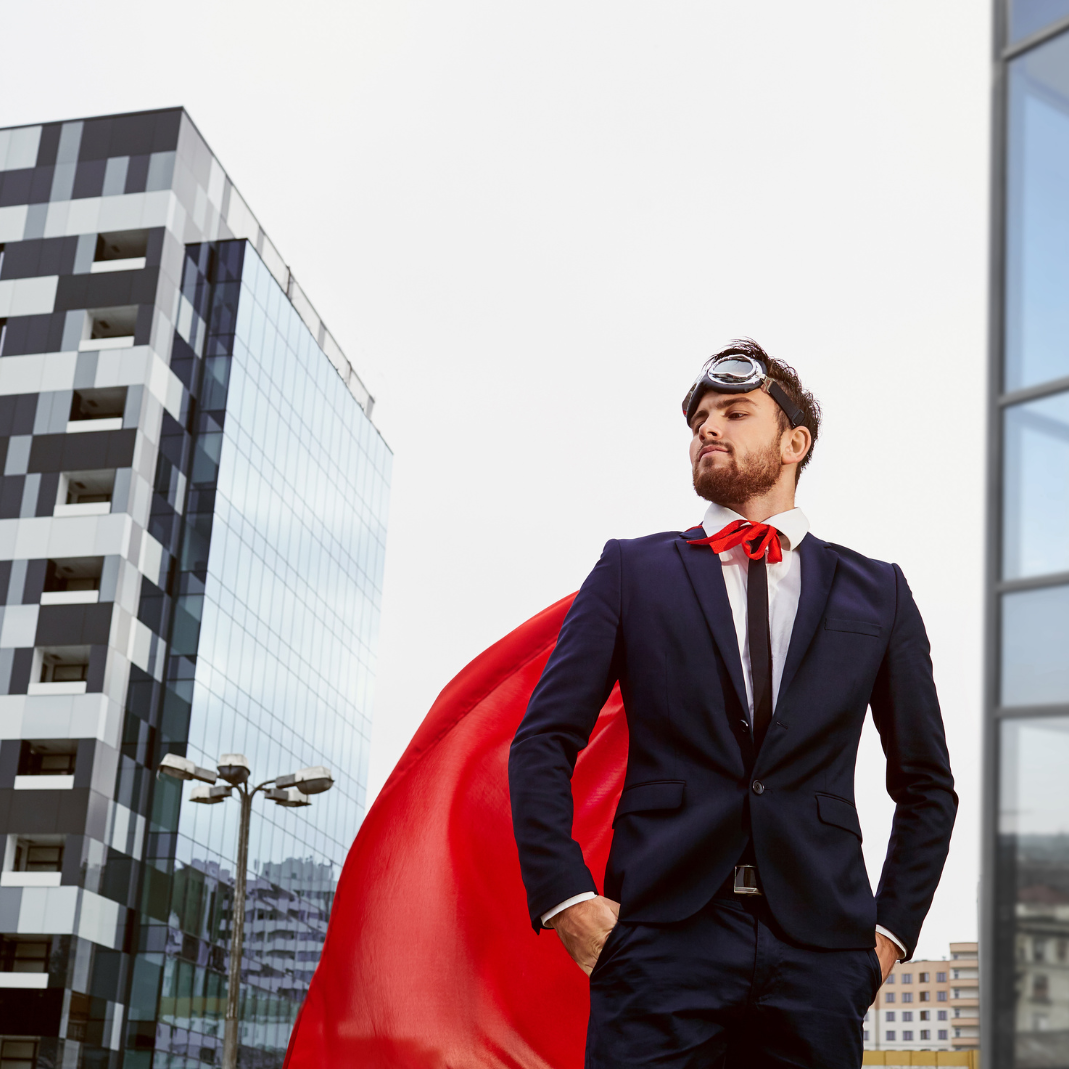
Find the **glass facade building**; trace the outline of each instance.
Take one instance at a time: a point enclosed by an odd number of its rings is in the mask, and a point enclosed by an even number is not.
[[[278,1066],[321,948],[336,881],[363,812],[391,455],[371,419],[372,399],[241,197],[181,108],[0,131],[0,677],[0,1069],[206,1066],[221,1063],[239,805],[193,805],[181,782],[154,774],[161,755],[174,752],[212,769],[222,753],[244,753],[257,782],[316,763],[332,767],[336,786],[307,809],[254,804],[247,878],[239,1065]]]
[[[986,953],[982,963],[984,1062],[994,1069],[1049,1069],[1069,1066],[1069,2],[1065,0],[996,0],[990,412],[988,595],[983,919]]]

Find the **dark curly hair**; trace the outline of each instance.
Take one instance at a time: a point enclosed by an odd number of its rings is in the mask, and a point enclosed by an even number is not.
[[[809,463],[818,437],[821,419],[821,407],[814,395],[803,387],[797,373],[793,367],[770,356],[764,348],[751,338],[732,339],[727,345],[713,354],[711,360],[734,354],[746,355],[761,361],[768,370],[769,375],[779,383],[790,398],[804,414],[803,425],[810,431],[812,442],[809,451],[796,467],[796,481],[805,466]],[[781,427],[783,431],[790,429],[790,423],[783,411],[777,407]]]

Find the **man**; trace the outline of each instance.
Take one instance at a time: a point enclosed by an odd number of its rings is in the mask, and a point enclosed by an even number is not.
[[[862,1019],[894,962],[911,956],[945,861],[957,804],[923,622],[900,569],[814,537],[795,501],[795,486],[819,432],[820,409],[792,369],[745,339],[711,357],[684,402],[695,490],[710,503],[701,528],[610,542],[573,603],[511,748],[509,771],[514,825],[533,926],[553,926],[570,955],[591,977],[586,1069],[804,1066],[810,1069],[854,1069],[862,1063]],[[618,681],[624,701],[630,737],[625,785],[614,821],[614,836],[601,897],[572,832],[571,774],[605,700]],[[870,705],[887,757],[887,789],[897,805],[886,860],[875,900],[866,874],[853,792],[858,740]]]

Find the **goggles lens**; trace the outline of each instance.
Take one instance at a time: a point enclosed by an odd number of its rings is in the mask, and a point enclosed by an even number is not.
[[[733,385],[743,383],[760,376],[762,371],[750,358],[742,356],[727,356],[710,365],[705,373],[711,379]]]
[[[692,418],[696,392],[709,388],[730,393],[745,393],[757,388],[766,379],[763,365],[752,357],[742,354],[728,354],[707,363],[684,400],[683,410],[688,421]]]

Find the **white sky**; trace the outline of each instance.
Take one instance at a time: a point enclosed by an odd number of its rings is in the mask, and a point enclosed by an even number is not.
[[[680,398],[705,356],[730,337],[746,333],[795,366],[826,407],[826,427],[798,498],[818,535],[903,566],[927,620],[962,804],[949,862],[918,952],[942,957],[950,940],[975,938],[978,867],[989,57],[989,4],[968,0],[698,2],[431,0],[205,2],[0,0],[6,47],[0,70],[0,126],[184,104],[378,399],[376,421],[396,453],[371,780],[377,790],[442,685],[482,648],[581,583],[606,539],[694,525],[704,510],[690,488]],[[891,818],[877,738],[867,730],[858,771],[858,798],[875,880]]]

